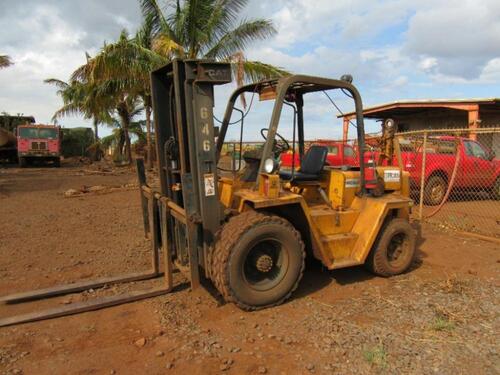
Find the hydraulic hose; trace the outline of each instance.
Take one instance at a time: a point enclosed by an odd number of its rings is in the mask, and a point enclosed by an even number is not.
[[[446,202],[447,201],[453,187],[456,177],[460,160],[460,151],[458,146],[457,148],[457,153],[455,162],[451,177],[448,186],[446,193],[438,207],[437,206],[435,210],[425,217],[425,219],[431,218],[432,217],[438,213]]]

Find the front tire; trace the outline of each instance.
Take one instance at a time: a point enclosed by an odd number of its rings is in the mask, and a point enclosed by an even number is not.
[[[19,165],[20,168],[24,168],[27,167],[27,159],[24,157],[19,157],[18,161]]]
[[[380,276],[387,277],[403,273],[410,267],[414,259],[416,251],[416,233],[407,220],[403,219],[393,219],[383,227],[377,240],[368,257],[366,264],[370,271]]]
[[[288,298],[297,287],[301,279],[305,265],[305,255],[304,244],[298,231],[286,220],[278,216],[264,214],[254,211],[247,211],[232,218],[223,227],[216,242],[212,259],[212,279],[215,285],[226,301],[234,303],[244,310],[255,310],[281,304]]]
[[[439,175],[435,175],[430,177],[426,183],[424,190],[424,204],[432,206],[439,205],[443,200],[447,190],[447,182],[445,178]]]

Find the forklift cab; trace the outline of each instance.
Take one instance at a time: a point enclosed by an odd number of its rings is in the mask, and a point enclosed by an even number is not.
[[[360,150],[364,150],[364,130],[361,98],[356,88],[350,83],[349,76],[345,79],[338,80],[301,75],[295,75],[289,77],[250,84],[237,89],[229,99],[217,142],[217,157],[219,157],[234,109],[235,103],[239,96],[245,93],[258,93],[261,100],[275,100],[269,127],[261,129],[261,134],[265,141],[263,147],[258,150],[253,150],[242,155],[247,170],[243,171],[243,181],[248,182],[255,182],[254,188],[258,188],[259,182],[258,176],[264,174],[279,176],[282,182],[287,182],[292,185],[304,183],[320,183],[328,152],[327,146],[313,145],[305,152],[304,123],[304,97],[311,93],[332,90],[341,90],[353,98],[356,109],[358,145]],[[294,109],[293,134],[292,145],[277,131],[284,104]],[[291,170],[280,170],[279,159],[280,154],[292,149],[292,160],[295,160],[296,144],[298,145],[300,168],[296,169],[292,164]],[[359,153],[359,172],[361,181],[365,181],[365,169],[363,159],[363,153]],[[360,185],[360,194],[364,194],[366,190],[364,184]]]

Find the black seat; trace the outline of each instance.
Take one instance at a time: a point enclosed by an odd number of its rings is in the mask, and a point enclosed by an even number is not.
[[[312,145],[305,154],[302,161],[300,169],[297,171],[280,171],[279,174],[282,179],[287,180],[292,180],[292,176],[294,181],[311,181],[318,180],[321,172],[323,168],[326,161],[328,150],[326,146]]]

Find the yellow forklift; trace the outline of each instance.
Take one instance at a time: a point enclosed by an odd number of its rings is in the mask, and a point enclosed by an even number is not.
[[[364,129],[361,97],[348,76],[340,80],[298,75],[246,85],[237,89],[230,97],[220,129],[214,126],[213,105],[213,86],[231,82],[231,69],[228,64],[196,60],[176,60],[151,75],[157,149],[161,188],[160,196],[166,199],[169,212],[176,212],[164,222],[169,254],[180,269],[188,270],[193,285],[197,286],[201,278],[211,280],[226,301],[233,302],[246,311],[278,305],[288,298],[297,287],[304,271],[306,254],[311,254],[330,270],[364,264],[377,275],[389,276],[407,271],[415,255],[416,233],[408,221],[412,202],[409,196],[409,178],[400,166],[378,166],[367,164],[364,155]],[[328,151],[324,146],[313,146],[304,151],[304,102],[309,93],[341,90],[352,97],[356,109],[359,167],[326,167],[325,163]],[[270,123],[260,130],[265,142],[262,148],[245,152],[241,157],[245,163],[231,163],[242,168],[224,177],[218,165],[228,128],[232,123],[241,125],[246,114],[235,108],[236,100],[245,93],[258,94],[261,100],[275,100]],[[284,104],[294,108],[294,143],[298,144],[300,169],[280,170],[279,155],[291,149],[289,142],[277,132]],[[394,122],[389,121],[384,127],[389,135],[382,151],[399,149],[391,146]],[[390,162],[394,155],[385,155]]]
[[[394,122],[389,120],[385,123],[379,160],[387,160],[388,166],[379,166],[365,159],[364,128],[361,97],[348,76],[339,80],[300,75],[296,75],[251,84],[238,88],[230,97],[220,129],[214,126],[214,86],[231,82],[231,64],[200,60],[183,60],[177,59],[151,74],[156,145],[160,190],[156,191],[147,182],[142,159],[137,161],[145,234],[151,240],[152,270],[79,282],[0,297],[0,303],[12,304],[68,294],[109,285],[164,277],[164,285],[145,291],[133,291],[0,319],[0,327],[58,317],[107,307],[165,294],[173,290],[173,273],[175,268],[188,275],[192,289],[211,281],[226,301],[234,303],[244,310],[255,310],[280,304],[292,294],[302,278],[307,253],[314,257],[330,270],[364,264],[376,274],[385,277],[406,272],[415,256],[416,232],[408,222],[412,201],[409,197],[409,176],[402,168],[398,144],[394,138]],[[304,145],[304,102],[309,93],[339,90],[352,97],[356,111],[358,166],[331,167],[325,165],[328,149],[323,146],[311,146],[306,152]],[[238,98],[245,93],[258,94],[261,100],[275,100],[270,123],[260,130],[265,142],[261,148],[245,152],[228,175],[219,164],[228,127],[238,123],[243,130],[246,113],[234,107]],[[284,105],[293,107],[294,113],[292,146],[298,145],[300,168],[280,170],[279,156],[290,149],[290,143],[277,131]],[[395,155],[400,163],[396,166],[390,165]],[[234,112],[241,116],[231,122]]]

